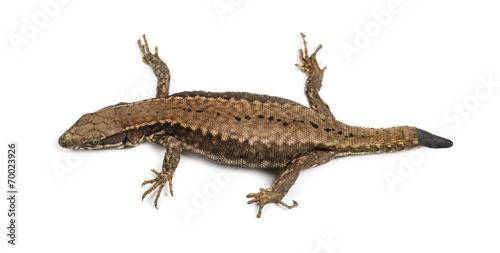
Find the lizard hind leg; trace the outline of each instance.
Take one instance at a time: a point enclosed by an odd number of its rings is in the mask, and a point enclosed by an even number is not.
[[[166,63],[162,61],[158,54],[158,47],[155,47],[155,52],[154,54],[150,51],[148,43],[144,34],[143,36],[144,44],[141,43],[141,40],[138,40],[138,45],[143,55],[143,62],[151,66],[157,78],[157,91],[156,96],[157,98],[166,97],[169,95],[170,77],[170,73]]]
[[[295,162],[299,159],[295,159],[286,166],[284,170],[277,179],[276,179],[271,188],[260,188],[260,193],[251,193],[246,195],[247,198],[253,198],[246,203],[250,204],[258,202],[259,207],[257,215],[257,219],[261,217],[263,207],[269,203],[275,203],[280,204],[286,208],[291,209],[299,205],[294,199],[293,201],[293,205],[289,206],[282,201],[283,197],[286,195],[297,179],[299,175],[300,171],[303,167],[301,163]]]
[[[263,207],[269,203],[277,203],[289,209],[299,206],[297,202],[293,200],[293,205],[286,205],[282,200],[285,195],[286,195],[297,179],[301,170],[313,167],[327,162],[334,158],[335,158],[335,152],[331,151],[315,151],[297,158],[291,161],[277,179],[276,179],[271,188],[260,188],[260,193],[251,193],[246,196],[248,198],[253,198],[246,203],[250,204],[258,202],[259,208],[257,218],[261,217]]]
[[[296,64],[302,71],[306,73],[308,77],[306,83],[305,91],[309,104],[312,109],[317,111],[329,117],[334,118],[333,114],[331,112],[327,103],[323,101],[319,94],[322,84],[323,77],[323,73],[327,67],[320,68],[316,59],[316,56],[318,52],[322,47],[321,43],[314,52],[309,56],[307,48],[307,43],[305,39],[305,35],[301,32],[302,40],[303,38],[304,52],[301,48],[299,51],[299,57],[302,65]]]

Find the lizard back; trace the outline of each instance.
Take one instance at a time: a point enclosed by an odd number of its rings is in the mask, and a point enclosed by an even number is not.
[[[350,126],[293,101],[277,97],[241,92],[225,92],[221,93],[211,92],[193,91],[174,94],[166,98],[158,98],[114,106],[116,113],[125,130],[137,129],[139,131],[143,128],[148,130],[147,135],[164,134],[170,135],[181,141],[184,148],[220,163],[250,167],[284,167],[292,160],[307,153],[317,150],[335,150],[338,157],[359,154],[389,152],[410,149],[418,145],[414,127],[368,128]]]
[[[127,104],[115,105],[116,114],[126,130],[146,128],[153,129],[149,134],[161,132],[173,136],[181,141],[186,149],[205,156],[210,159],[221,163],[251,167],[283,167],[291,160],[305,153],[315,150],[328,149],[327,132],[319,129],[319,125],[332,125],[336,122],[330,118],[298,103],[282,98],[264,95],[240,92],[225,92],[221,93],[194,91],[174,94],[166,98],[156,98]]]

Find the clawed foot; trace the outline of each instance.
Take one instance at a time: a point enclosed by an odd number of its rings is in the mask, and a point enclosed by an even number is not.
[[[149,184],[154,183],[152,187],[149,190],[145,191],[142,197],[142,200],[150,193],[158,187],[158,191],[155,198],[154,203],[155,206],[158,210],[157,204],[160,194],[163,188],[167,182],[169,183],[170,193],[173,198],[172,181],[173,174],[168,174],[161,172],[159,172],[153,169],[152,172],[153,172],[158,176],[154,179],[150,180],[145,180],[142,184],[142,186]]]
[[[260,192],[258,193],[251,193],[245,196],[248,198],[253,198],[246,203],[251,204],[256,202],[259,202],[259,208],[257,216],[257,219],[261,217],[262,210],[264,206],[265,205],[269,203],[277,203],[289,209],[291,209],[299,205],[298,204],[297,202],[293,200],[293,205],[290,206],[281,201],[283,197],[282,194],[272,192],[272,188],[260,188]]]
[[[300,68],[303,71],[309,76],[316,74],[320,74],[322,75],[326,68],[320,69],[320,68],[316,60],[316,54],[322,47],[321,43],[317,48],[311,55],[312,56],[308,56],[307,43],[305,39],[305,36],[302,32],[301,35],[303,39],[304,51],[301,48],[299,51],[299,56],[302,63],[302,65],[296,64],[296,66]]]
[[[141,40],[138,40],[138,44],[141,51],[143,55],[143,62],[153,67],[156,63],[156,62],[161,61],[161,60],[158,55],[158,47],[155,47],[155,51],[154,55],[150,50],[145,35],[143,35],[144,42],[144,46],[141,42]]]

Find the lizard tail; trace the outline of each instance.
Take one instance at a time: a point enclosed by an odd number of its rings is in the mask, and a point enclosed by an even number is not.
[[[417,128],[416,131],[418,141],[418,145],[421,146],[432,148],[448,148],[452,146],[453,146],[453,142],[450,140],[432,134],[426,131]]]

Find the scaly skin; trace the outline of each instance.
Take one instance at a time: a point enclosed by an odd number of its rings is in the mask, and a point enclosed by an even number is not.
[[[78,149],[116,149],[133,147],[145,142],[155,142],[166,148],[161,172],[153,170],[156,175],[155,179],[144,181],[143,185],[152,184],[151,188],[144,192],[143,198],[158,188],[154,202],[155,208],[162,190],[167,183],[173,197],[172,179],[183,149],[190,151],[222,164],[261,168],[281,168],[283,171],[270,188],[261,188],[260,192],[248,194],[249,204],[257,202],[260,208],[256,217],[260,217],[264,206],[269,203],[277,203],[290,209],[299,205],[294,200],[291,206],[281,201],[297,179],[301,170],[325,163],[335,158],[353,155],[401,151],[419,147],[419,135],[425,137],[425,143],[434,143],[434,136],[414,127],[403,126],[388,128],[367,128],[351,126],[336,120],[326,104],[319,95],[325,68],[320,68],[316,59],[316,55],[321,45],[309,57],[303,33],[304,51],[300,50],[300,58],[302,65],[296,65],[308,75],[305,92],[310,108],[284,98],[240,92],[228,92],[218,93],[198,91],[186,92],[169,95],[170,74],[167,65],[159,58],[157,47],[154,54],[150,52],[144,35],[144,45],[138,42],[142,53],[144,62],[151,66],[158,78],[157,97],[132,103],[120,103],[83,116],[60,138],[59,144],[65,148]],[[446,146],[448,140],[442,139],[438,146]]]

